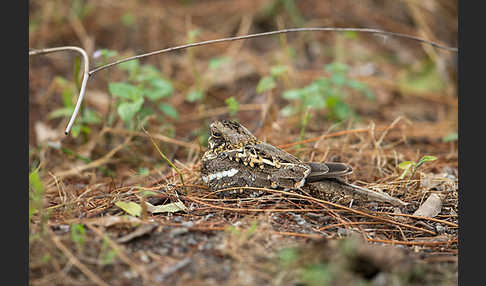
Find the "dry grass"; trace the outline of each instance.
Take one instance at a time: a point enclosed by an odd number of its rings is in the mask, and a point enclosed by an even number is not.
[[[364,281],[376,284],[385,279],[387,285],[457,285],[458,229],[458,161],[457,142],[443,142],[441,138],[457,130],[457,100],[454,77],[448,73],[449,55],[411,43],[388,38],[386,43],[368,37],[348,39],[324,33],[234,42],[193,49],[191,56],[176,54],[145,59],[173,81],[176,93],[166,101],[180,112],[179,120],[166,118],[162,124],[156,117],[147,118],[145,128],[163,152],[178,169],[184,180],[163,160],[147,134],[140,129],[128,130],[120,120],[92,126],[92,132],[84,137],[42,137],[34,126],[40,121],[53,131],[63,135],[66,119],[48,119],[48,113],[62,106],[61,90],[54,82],[54,77],[60,74],[72,81],[72,59],[70,55],[49,56],[30,59],[30,166],[37,169],[44,189],[39,208],[30,219],[30,285],[292,285],[299,282],[313,286],[313,275],[325,275],[336,285],[352,285]],[[66,43],[83,46],[91,54],[98,48],[109,48],[127,56],[186,43],[188,31],[198,29],[201,40],[295,26],[295,17],[280,9],[272,17],[262,12],[269,1],[254,0],[225,5],[219,2],[183,4],[175,0],[163,5],[152,1],[143,7],[134,1],[86,1],[91,10],[84,18],[70,16],[73,8],[68,3],[30,1],[30,48],[40,48]],[[349,163],[355,171],[348,179],[352,183],[395,196],[410,204],[399,208],[383,203],[339,197],[319,197],[268,189],[258,198],[224,199],[207,189],[199,176],[200,157],[205,149],[197,137],[205,132],[208,122],[214,119],[232,117],[223,100],[233,95],[241,103],[236,118],[263,139],[309,161],[340,161]],[[433,7],[423,7],[414,1],[391,5],[366,1],[356,6],[344,1],[321,4],[312,9],[302,1],[298,6],[307,26],[369,26],[376,22],[383,30],[420,35],[431,40],[453,43],[457,17],[446,23],[439,17],[453,12],[447,3],[440,1]],[[283,117],[277,113],[288,103],[279,96],[284,90],[303,86],[322,76],[322,65],[340,57],[352,68],[372,62],[378,72],[358,78],[367,83],[378,97],[372,104],[353,94],[345,102],[361,116],[359,120],[349,120],[336,124],[324,118],[322,112],[313,113],[303,138],[299,136],[301,118],[297,116]],[[397,80],[411,62],[420,63],[426,59],[438,61],[446,85],[441,91],[404,90]],[[105,119],[117,110],[107,91],[107,82],[127,81],[126,74],[114,68],[90,78],[86,105],[97,110]],[[194,70],[205,80],[208,61],[215,56],[231,57],[239,63],[221,74],[218,82],[205,81],[208,93],[204,101],[196,104],[185,101],[185,94],[195,81]],[[129,216],[114,203],[120,201],[161,205],[180,201],[187,207],[186,211],[154,214],[144,211],[140,217]],[[259,78],[269,74],[269,67],[276,64],[290,64],[289,76],[272,92],[260,95],[254,92]],[[441,212],[433,217],[420,217],[412,214],[433,192],[442,198]],[[400,179],[402,170],[396,167],[403,161],[418,161],[425,154],[439,158],[421,166],[413,178]],[[131,16],[137,24],[124,26],[122,19]],[[289,57],[288,46],[298,55],[297,60]],[[67,153],[53,146],[53,142],[72,152]],[[90,94],[107,100],[95,101]],[[437,18],[426,17],[433,10]],[[374,265],[372,269],[363,269],[364,265]],[[346,15],[331,11],[347,11]]]

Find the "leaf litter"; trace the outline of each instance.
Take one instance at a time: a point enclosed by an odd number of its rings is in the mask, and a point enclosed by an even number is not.
[[[73,156],[65,156],[55,148],[43,149],[39,141],[55,140],[54,132],[61,134],[65,124],[61,118],[48,119],[50,111],[58,109],[58,93],[46,91],[53,101],[43,98],[49,81],[37,75],[49,76],[61,70],[70,70],[69,61],[31,60],[29,121],[43,123],[44,129],[30,129],[29,165],[34,166],[40,162],[39,176],[44,192],[30,192],[35,201],[30,219],[29,270],[32,285],[50,285],[60,280],[65,285],[95,284],[126,285],[261,285],[273,283],[284,285],[315,285],[324,280],[340,285],[355,285],[364,281],[376,285],[457,285],[458,217],[457,139],[448,135],[457,133],[457,97],[435,89],[426,92],[427,81],[411,82],[421,88],[407,89],[393,81],[406,67],[400,63],[420,62],[424,55],[420,45],[398,45],[390,39],[384,43],[356,38],[352,40],[322,33],[322,39],[301,47],[290,34],[279,39],[290,48],[286,53],[271,38],[230,43],[228,51],[217,45],[191,50],[194,67],[183,55],[147,58],[173,83],[172,96],[150,97],[173,108],[163,120],[148,116],[144,127],[161,149],[156,149],[143,130],[126,128],[120,120],[110,119],[110,112],[117,113],[117,106],[109,101],[92,104],[110,124],[90,126],[90,132],[76,138],[61,137],[61,145],[89,159],[91,164]],[[355,168],[349,181],[398,199],[406,204],[394,206],[375,200],[355,200],[346,196],[317,198],[267,190],[258,198],[223,199],[208,191],[199,176],[199,157],[206,147],[204,138],[209,120],[233,117],[248,124],[259,137],[305,159],[346,161]],[[300,89],[323,76],[322,66],[331,62],[334,44],[342,50],[354,49],[375,55],[396,54],[396,63],[384,58],[378,61],[346,55],[345,62],[351,66],[373,64],[373,69],[355,78],[389,98],[382,102],[371,102],[352,95],[345,100],[362,119],[336,124],[327,120],[324,113],[313,112],[301,137],[301,120],[298,116],[281,117],[279,110],[298,101],[289,101],[281,96],[286,90]],[[187,40],[169,38],[169,30],[181,36],[180,27],[198,26],[200,39],[215,38],[237,32],[243,34],[275,23],[256,12],[256,1],[244,1],[223,7],[216,1],[207,4],[215,10],[228,12],[227,24],[208,28],[213,10],[196,5],[173,4],[174,15],[191,14],[190,20],[175,17],[166,22],[156,11],[160,4],[151,3],[145,8],[135,9],[127,2],[121,2],[106,10],[102,4],[87,2],[98,9],[86,10],[101,16],[79,21],[90,34],[83,43],[89,43],[92,35],[101,44],[97,28],[112,29],[99,19],[125,12],[158,23],[162,21],[168,34],[157,32],[157,25],[137,26],[136,49],[153,50],[164,40],[170,46]],[[417,29],[409,22],[383,17],[398,6],[375,5],[370,2],[347,10],[356,20],[372,14],[387,29]],[[59,35],[81,38],[83,34],[60,29],[74,24],[52,26],[43,19],[31,34],[31,46],[48,46],[59,41]],[[101,75],[88,88],[108,95],[107,82],[129,82],[123,71],[113,68],[107,81]],[[423,156],[434,156],[438,160],[426,162],[409,178],[398,166],[402,161],[419,162]],[[60,231],[73,224],[85,226],[83,247],[78,249],[70,231]],[[304,15],[315,13],[333,23],[337,22],[324,1],[320,10],[298,6]],[[70,7],[65,3],[40,5],[34,1],[29,5],[41,7],[43,18]],[[276,77],[258,95],[256,88],[260,79],[271,75]],[[203,72],[213,54],[227,60]],[[126,42],[117,40],[112,49],[126,54]],[[160,152],[177,165],[178,173],[160,158]],[[274,66],[287,66],[284,76],[276,75]],[[202,88],[191,86],[192,78],[202,77]],[[129,39],[126,32],[122,37],[113,31],[113,39]],[[224,100],[231,97],[236,100],[229,109]],[[190,102],[185,95],[192,90],[197,91]],[[234,9],[250,16],[241,20]],[[294,26],[292,20],[283,17],[286,26]],[[446,42],[453,32],[438,37]],[[438,75],[434,74],[434,88],[438,87]],[[346,8],[345,0],[334,5]],[[155,41],[147,44],[139,36]],[[219,68],[225,76],[217,77]],[[413,70],[402,74],[418,74]]]

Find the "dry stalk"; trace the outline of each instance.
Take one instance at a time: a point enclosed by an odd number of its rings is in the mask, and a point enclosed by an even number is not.
[[[396,225],[412,229],[433,235],[437,234],[435,232],[403,223],[395,221],[385,218],[373,215],[368,213],[330,202],[316,198],[295,193],[265,188],[247,187],[239,187],[235,188],[227,188],[223,190],[226,191],[237,189],[243,189],[258,190],[270,192],[283,194],[292,197],[297,197],[309,201],[321,203],[349,212],[366,217]],[[256,212],[261,212],[263,209],[254,209],[237,208],[235,209],[241,211]],[[235,211],[234,207],[227,210]],[[192,200],[198,200],[193,197],[191,197]],[[217,206],[212,205],[213,208]]]
[[[190,149],[199,149],[199,146],[195,144],[182,141],[178,140],[165,136],[161,134],[153,134],[152,137],[163,142],[164,142],[184,147]],[[146,137],[146,134],[142,132],[121,129],[117,129],[108,127],[105,127],[104,130],[105,132],[110,133],[122,135],[125,135],[141,137]]]
[[[119,151],[129,143],[132,137],[130,136],[126,138],[125,138],[124,142],[111,150],[105,155],[102,157],[96,160],[82,166],[72,168],[72,169],[66,171],[60,172],[55,174],[54,177],[59,178],[60,178],[81,173],[83,171],[90,169],[96,168],[106,164],[110,162],[112,157]]]

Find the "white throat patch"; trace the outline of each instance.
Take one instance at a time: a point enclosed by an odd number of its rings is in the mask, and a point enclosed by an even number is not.
[[[206,183],[215,179],[219,179],[218,180],[224,177],[231,177],[235,175],[238,171],[239,170],[233,168],[231,169],[214,173],[210,174],[206,176],[202,176],[203,181]]]

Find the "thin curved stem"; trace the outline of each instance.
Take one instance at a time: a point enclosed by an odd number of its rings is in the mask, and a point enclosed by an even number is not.
[[[434,46],[434,47],[454,52],[458,52],[458,49],[440,44],[417,37],[405,34],[390,32],[377,29],[365,28],[346,28],[318,27],[312,28],[293,28],[261,33],[239,36],[211,40],[188,44],[155,51],[115,61],[90,71],[89,74],[91,75],[99,71],[124,62],[144,57],[187,48],[229,41],[239,40],[284,33],[312,31],[334,31],[343,32],[347,31],[368,33],[385,35],[405,38]]]
[[[81,106],[84,97],[86,92],[86,88],[87,82],[89,75],[89,59],[87,53],[81,48],[73,46],[64,46],[66,47],[61,47],[31,50],[29,52],[29,56],[33,56],[36,55],[69,50],[79,52],[83,56],[84,70],[80,91],[74,111],[69,121],[64,134],[68,135],[69,133]]]

